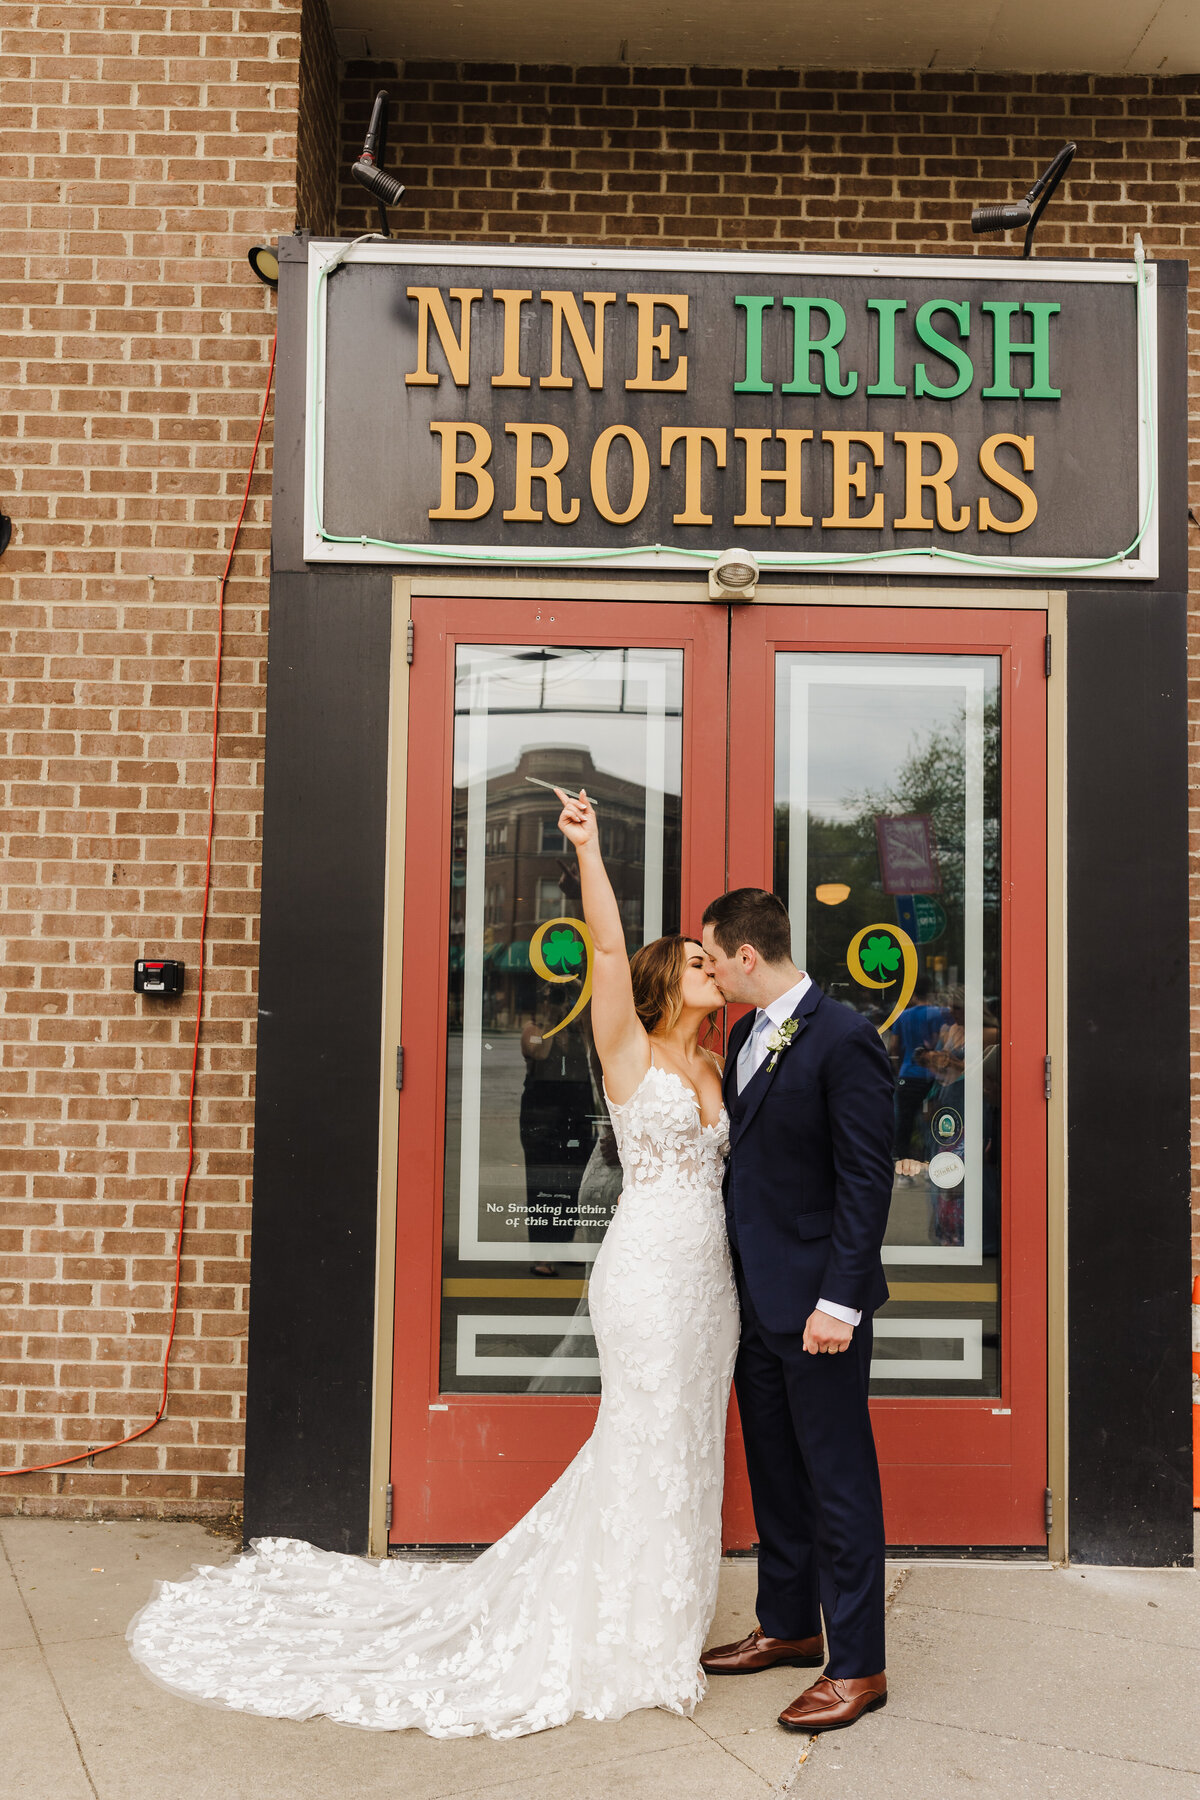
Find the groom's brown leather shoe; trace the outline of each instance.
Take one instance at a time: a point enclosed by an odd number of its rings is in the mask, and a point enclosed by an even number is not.
[[[800,1640],[786,1640],[767,1636],[757,1627],[741,1642],[712,1648],[701,1655],[701,1666],[708,1675],[738,1674],[756,1672],[777,1666],[820,1667],[824,1661],[823,1637],[819,1634]]]
[[[817,1732],[842,1728],[853,1724],[865,1713],[885,1706],[887,1699],[886,1673],[865,1678],[821,1677],[779,1715],[779,1723],[791,1731]]]

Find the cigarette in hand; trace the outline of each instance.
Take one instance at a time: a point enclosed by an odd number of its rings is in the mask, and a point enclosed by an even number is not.
[[[539,778],[527,775],[526,781],[546,788],[557,795],[561,792],[557,785]],[[569,791],[564,789],[562,792]],[[570,796],[576,798],[579,796]]]

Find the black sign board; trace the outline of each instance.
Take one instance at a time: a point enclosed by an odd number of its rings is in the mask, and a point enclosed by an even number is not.
[[[697,566],[737,544],[768,567],[996,576],[1147,577],[1156,573],[1153,460],[1154,266],[980,259],[785,258],[552,251],[536,264],[529,248],[378,244],[310,246],[310,341],[306,556],[313,560]]]

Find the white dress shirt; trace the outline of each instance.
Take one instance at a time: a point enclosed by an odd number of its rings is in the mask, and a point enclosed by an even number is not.
[[[769,1055],[766,1041],[772,1029],[780,1025],[793,1014],[812,985],[811,977],[806,972],[798,982],[764,1008],[758,1009],[753,1026],[739,1053],[736,1075],[739,1095]],[[861,1311],[821,1298],[817,1301],[819,1310],[856,1328],[861,1321]]]
[[[752,1028],[739,1054],[737,1069],[738,1092],[741,1093],[768,1055],[766,1040],[773,1028],[780,1025],[793,1014],[812,985],[811,977],[805,973],[797,983],[764,1008],[758,1009]]]

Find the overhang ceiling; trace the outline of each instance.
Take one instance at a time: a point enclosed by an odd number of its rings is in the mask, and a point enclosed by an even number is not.
[[[1200,0],[927,0],[744,0],[741,5],[725,0],[607,0],[597,5],[561,0],[328,0],[340,52],[346,58],[586,65],[698,65],[711,67],[984,70],[988,71],[1176,74],[1200,71]]]

